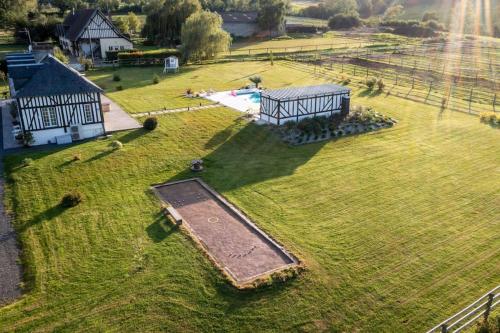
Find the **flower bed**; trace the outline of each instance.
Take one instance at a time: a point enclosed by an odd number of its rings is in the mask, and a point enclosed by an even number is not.
[[[380,129],[392,127],[398,121],[374,111],[370,108],[360,107],[353,107],[352,112],[343,118],[340,114],[329,117],[325,117],[305,118],[298,122],[290,121],[279,127],[277,129],[284,141],[294,145],[298,145],[310,143],[356,134],[380,130]]]

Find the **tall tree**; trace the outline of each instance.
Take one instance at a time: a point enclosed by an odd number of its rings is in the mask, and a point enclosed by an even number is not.
[[[282,31],[284,27],[284,23],[285,15],[287,8],[287,3],[282,0],[260,0],[260,8],[258,16],[258,22],[262,29],[268,30],[270,36],[272,35],[272,31],[275,30]]]
[[[138,31],[140,24],[140,23],[139,19],[135,13],[131,12],[129,12],[127,17],[129,29],[132,33],[134,33]]]
[[[81,0],[51,0],[51,5],[60,9],[61,13],[64,13],[69,10],[76,9],[84,8],[88,5],[85,1]]]
[[[152,6],[148,8],[149,13],[146,19],[145,25],[143,29],[143,35],[159,44],[165,45],[174,46],[180,41],[180,37],[182,26],[189,16],[201,10],[201,6],[199,0],[165,0],[159,10],[153,11],[155,8]],[[155,2],[154,6],[158,6],[159,2]]]
[[[0,0],[0,28],[11,27],[18,18],[25,18],[29,12],[36,9],[36,0]]]
[[[222,28],[222,19],[219,14],[206,11],[198,11],[188,17],[182,28],[182,33],[181,35],[184,57],[189,60],[202,60],[214,57],[220,52],[224,52],[228,50],[231,42],[231,38],[228,32],[224,31]]]
[[[371,16],[373,12],[373,4],[372,0],[358,0],[359,11],[359,15],[364,18],[367,18]]]

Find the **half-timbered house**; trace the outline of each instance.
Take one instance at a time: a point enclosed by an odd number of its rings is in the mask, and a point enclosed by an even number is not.
[[[266,122],[278,125],[282,125],[288,121],[294,121],[298,122],[305,118],[320,116],[331,116],[336,113],[348,115],[350,106],[350,89],[346,87],[333,84],[323,84],[323,85],[300,87],[292,87],[274,90],[266,90],[261,93],[260,104],[260,119]]]
[[[76,71],[63,63],[51,55],[48,55],[39,62],[29,63],[18,61],[7,61],[9,84],[11,95],[16,101],[20,124],[22,133],[31,132],[34,139],[34,145],[53,143],[68,143],[74,141],[102,135],[105,133],[101,101],[101,89],[96,85]]]
[[[126,36],[98,9],[82,9],[68,15],[65,19],[62,24],[58,25],[57,32],[61,46],[65,50],[75,56],[79,56],[105,59],[107,51],[116,51],[132,49],[133,45],[130,39]]]

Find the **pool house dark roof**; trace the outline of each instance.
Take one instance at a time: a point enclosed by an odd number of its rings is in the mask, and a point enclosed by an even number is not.
[[[260,95],[264,98],[268,98],[276,100],[287,100],[301,98],[306,98],[318,96],[323,95],[343,93],[349,93],[350,89],[346,87],[338,85],[332,84],[325,84],[321,85],[300,87],[292,87],[280,89],[263,91]]]
[[[257,22],[258,12],[256,11],[241,12],[237,12],[233,11],[235,12],[222,12],[218,14],[220,14],[222,18],[224,23],[255,23]]]
[[[16,92],[15,97],[47,96],[69,94],[74,94],[94,92],[102,92],[102,89],[73,69],[61,62],[51,55],[48,55],[38,63],[30,64],[8,65],[8,76],[12,79]]]

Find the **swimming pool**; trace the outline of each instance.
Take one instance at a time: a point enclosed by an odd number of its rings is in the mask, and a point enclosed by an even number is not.
[[[260,105],[261,97],[261,93],[259,92],[255,92],[251,94],[249,98],[251,102],[255,103],[259,103]]]

